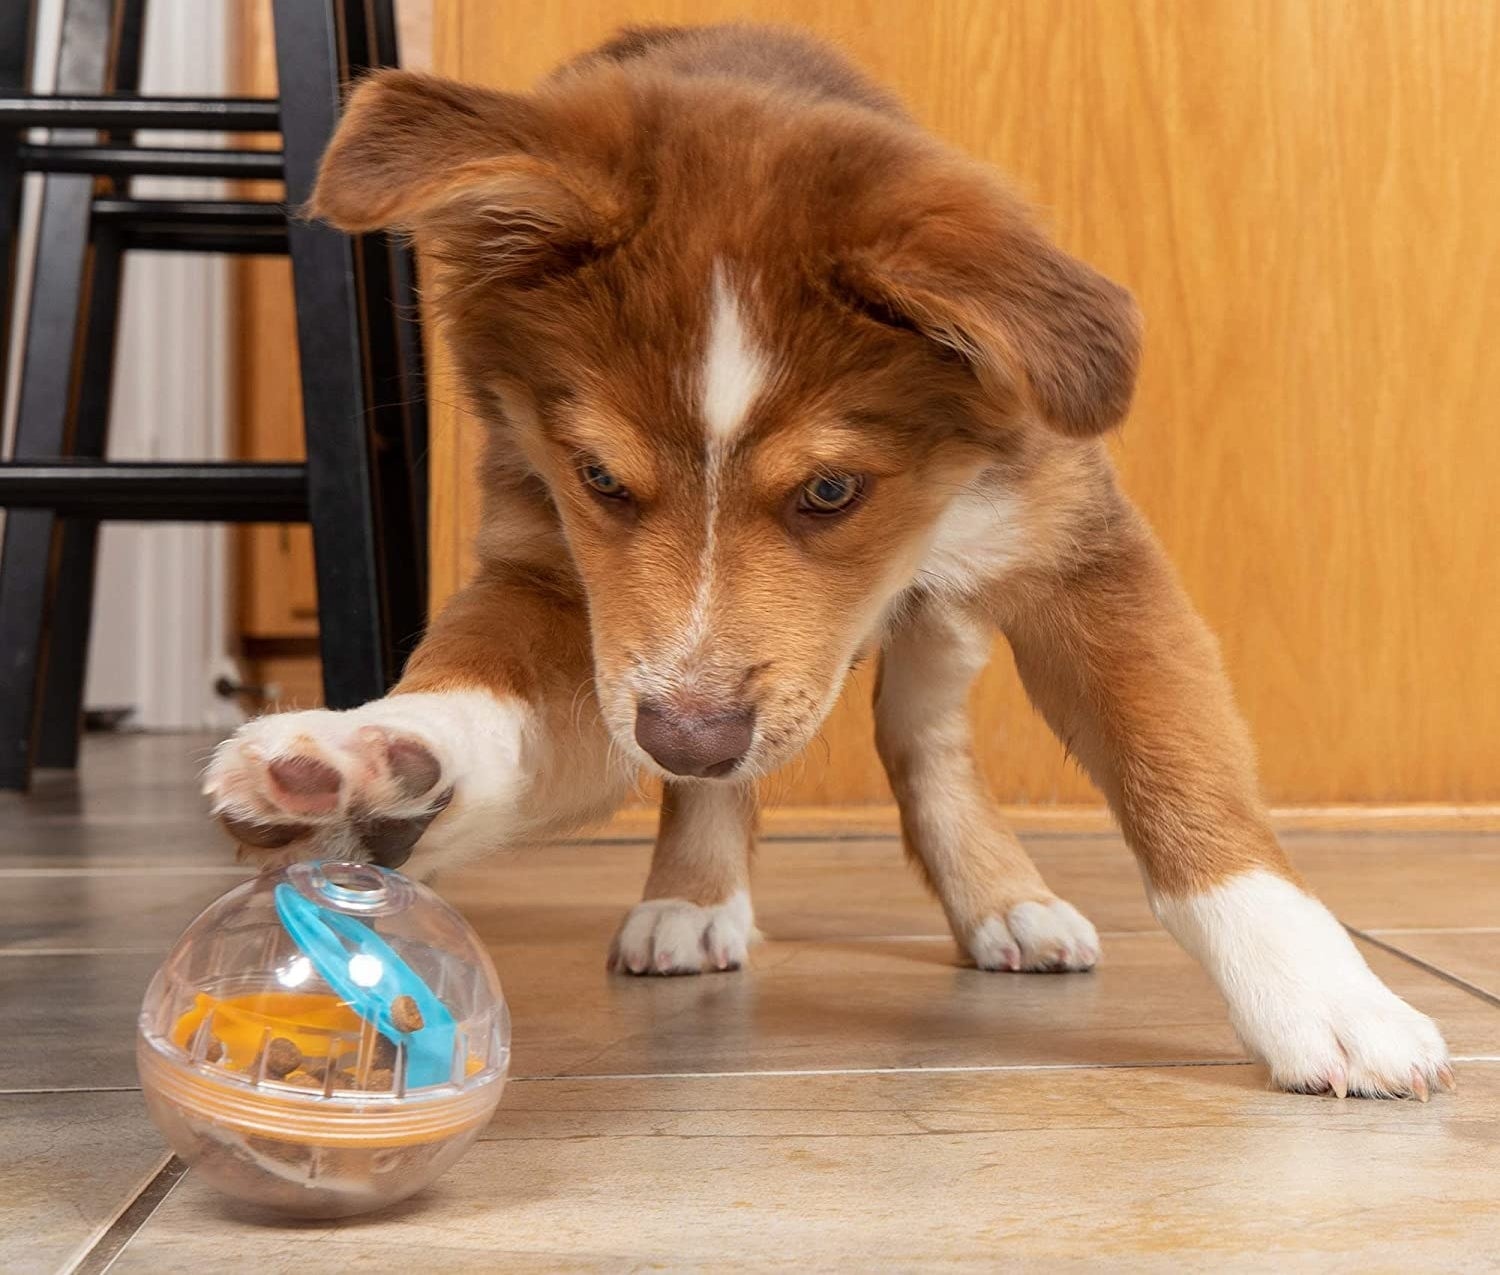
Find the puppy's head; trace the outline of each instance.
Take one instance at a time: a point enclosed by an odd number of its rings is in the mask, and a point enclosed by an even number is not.
[[[412,74],[384,73],[359,88],[325,161],[312,211],[352,232],[391,227],[415,233],[435,274],[428,288],[470,397],[491,424],[501,454],[545,483],[588,596],[600,703],[615,738],[638,759],[678,776],[743,778],[775,768],[807,744],[835,700],[847,670],[919,574],[943,510],[982,469],[1017,461],[1039,436],[1091,437],[1120,421],[1129,403],[1138,350],[1138,321],[1127,293],[1050,245],[1015,200],[984,170],[893,119],[838,103],[788,105],[748,89],[654,80],[607,68],[524,96],[491,93]]]

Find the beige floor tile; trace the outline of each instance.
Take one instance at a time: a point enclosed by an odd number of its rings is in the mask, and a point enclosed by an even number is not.
[[[512,1001],[517,1075],[632,1074],[909,1067],[1210,1061],[1242,1058],[1217,995],[1194,964],[1165,935],[1121,935],[1108,939],[1105,963],[1091,975],[991,975],[958,967],[949,940],[855,940],[761,945],[745,973],[665,980],[635,980],[605,973],[602,947],[584,940],[552,945],[499,943],[491,947]],[[0,1089],[134,1085],[133,1023],[141,995],[160,956],[146,952],[91,955],[0,957],[0,1002],[13,1006],[9,1044],[0,1059]],[[1500,1010],[1387,953],[1372,949],[1369,959],[1390,984],[1440,1021],[1457,1054],[1500,1054]]]
[[[1194,1062],[1242,1059],[1221,1001],[1204,974],[1166,935],[1119,935],[1107,940],[1104,965],[1089,975],[988,974],[958,967],[948,940],[832,940],[820,943],[768,943],[756,949],[748,972],[674,979],[634,979],[605,973],[602,949],[574,945],[498,944],[491,948],[512,1004],[516,1075],[628,1075],[905,1067]],[[1439,1020],[1455,1053],[1467,1056],[1500,1052],[1500,1010],[1389,953],[1368,949],[1371,965],[1392,987]]]
[[[441,881],[490,943],[513,1003],[517,1070],[518,1080],[475,1153],[426,1197],[365,1224],[250,1227],[189,1175],[124,1251],[115,1270],[423,1268],[498,1269],[777,1268],[1439,1269],[1479,1268],[1500,1246],[1500,1177],[1473,1169],[1500,1144],[1500,1064],[1460,1064],[1460,1093],[1421,1104],[1342,1103],[1265,1093],[1263,1069],[1246,1063],[1209,982],[1153,923],[1133,863],[1116,836],[1042,832],[1026,838],[1049,881],[1105,931],[1105,964],[1091,976],[987,975],[958,967],[938,909],[902,862],[898,842],[866,833],[800,842],[782,830],[764,842],[757,865],[757,913],[769,936],[745,974],[661,981],[609,977],[604,946],[644,880],[649,845],[622,833],[506,856]],[[162,950],[194,913],[239,877],[190,782],[210,740],[182,737],[90,741],[81,784],[50,775],[26,801],[0,796],[0,1002],[7,1012],[0,1089],[76,1089],[0,1097],[0,1269],[50,1269],[102,1227],[161,1159],[137,1094],[86,1091],[132,1084],[136,1006]],[[1289,853],[1344,920],[1488,993],[1500,996],[1500,934],[1460,931],[1500,923],[1500,835],[1290,834]],[[1377,973],[1439,1021],[1460,1057],[1500,1057],[1500,1006],[1385,950],[1366,948]]]
[[[1290,836],[1284,842],[1294,863],[1344,923],[1360,928],[1500,926],[1500,835],[1491,833],[1435,834],[1395,835]]]
[[[0,1267],[9,1275],[67,1269],[71,1260],[81,1255],[167,1159],[166,1147],[149,1121],[139,1093],[0,1094]]]
[[[1462,1091],[1425,1105],[1301,1098],[1264,1092],[1249,1067],[989,1074],[513,1084],[489,1137],[433,1189],[382,1216],[330,1225],[255,1223],[189,1175],[121,1255],[116,1272],[219,1268],[228,1252],[240,1268],[268,1272],[418,1267],[448,1271],[627,1270],[1105,1269],[1110,1270],[1480,1270],[1500,1248],[1500,1180],[1475,1170],[1500,1139],[1500,1066],[1472,1065],[1462,1071]]]
[[[1285,838],[1289,856],[1317,891],[1347,923],[1362,927],[1500,925],[1500,835],[1476,834],[1422,837],[1298,834]],[[945,933],[942,913],[904,862],[897,840],[865,837],[834,841],[772,841],[761,846],[756,859],[754,891],[758,922],[769,936],[788,939]],[[459,899],[485,932],[516,942],[553,942],[573,935],[603,944],[638,897],[649,865],[649,845],[638,843],[558,846],[503,855],[440,879],[440,888]],[[1051,887],[1085,912],[1102,932],[1156,931],[1133,858],[1116,837],[1034,836],[1025,841]]]
[[[867,839],[845,843],[777,843],[763,847],[758,865],[757,904],[760,923],[773,940],[756,949],[749,974],[660,981],[611,978],[601,969],[606,943],[644,878],[648,853],[645,846],[578,846],[528,852],[466,871],[442,882],[491,945],[513,1002],[518,1070],[524,1074],[717,1071],[908,1066],[1211,1060],[1241,1057],[1217,995],[1192,962],[1156,927],[1145,906],[1136,870],[1122,847],[1087,839],[1047,838],[1035,844],[1043,870],[1106,930],[1104,965],[1087,976],[988,975],[960,968],[938,911],[902,864],[894,842]],[[1500,1012],[1387,953],[1370,952],[1375,969],[1440,1020],[1458,1053],[1489,1054],[1500,1044]],[[1421,895],[1415,883],[1400,878],[1401,857],[1365,846],[1335,862],[1341,838],[1308,839],[1300,857],[1335,897],[1345,885],[1362,890],[1366,856],[1395,877],[1397,895]],[[1443,872],[1461,872],[1471,848],[1447,848]]]
[[[214,743],[212,735],[164,735],[90,736],[85,742],[79,772],[39,771],[30,794],[0,793],[0,869],[24,867],[147,866],[195,863],[210,855],[222,863],[232,852],[226,839],[206,823],[204,801],[195,782]]]
[[[204,864],[222,865],[233,862],[233,847],[207,823],[202,809],[190,814],[164,815],[97,815],[76,819],[61,815],[25,819],[15,818],[10,795],[0,793],[0,873],[28,869],[84,869],[96,867],[159,870]]]
[[[151,952],[164,953],[201,910],[248,875],[246,869],[227,864],[183,874],[180,869],[151,871],[79,869],[0,870],[0,952],[77,950]]]
[[[134,1040],[136,1019],[147,984],[161,958],[159,954],[108,953],[64,956],[0,955],[0,1005],[3,1009],[4,1031],[0,1041],[0,1090],[104,1088],[135,1085]]]
[[[942,912],[904,861],[899,842],[888,837],[843,841],[778,841],[761,845],[755,863],[754,899],[758,924],[767,935],[788,940],[895,935],[944,935],[947,931]],[[441,877],[438,887],[462,903],[478,927],[512,942],[552,942],[575,935],[606,944],[627,909],[639,899],[650,861],[649,844],[567,845],[519,851]],[[1075,903],[1103,932],[1156,930],[1134,863],[1122,845],[1100,840],[1075,842],[1049,839],[1032,843],[1035,854],[1052,889]]]
[[[1500,1000],[1500,928],[1467,932],[1439,931],[1412,932],[1400,930],[1371,932],[1373,937],[1465,982]]]

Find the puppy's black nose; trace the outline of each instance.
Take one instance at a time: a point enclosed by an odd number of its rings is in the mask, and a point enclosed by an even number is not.
[[[644,700],[637,707],[635,737],[640,746],[668,772],[687,777],[720,777],[732,771],[749,749],[753,739],[755,712],[753,707],[741,707],[710,713],[678,711]]]

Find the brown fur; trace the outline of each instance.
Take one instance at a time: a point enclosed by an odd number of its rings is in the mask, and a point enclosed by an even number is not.
[[[666,777],[651,876],[611,945],[611,968],[639,975],[736,969],[755,934],[748,888],[758,777],[796,756],[818,728],[855,660],[878,650],[877,743],[897,797],[908,851],[936,893],[969,960],[988,970],[1087,970],[1099,956],[1090,922],[1051,891],[1000,817],[978,774],[965,701],[996,631],[1006,634],[1030,698],[1104,792],[1142,866],[1156,914],[1223,990],[1240,1036],[1289,1090],[1423,1097],[1453,1082],[1440,1032],[1378,982],[1335,917],[1301,889],[1266,824],[1251,752],[1215,650],[1149,530],[1119,490],[1099,435],[1126,414],[1138,355],[1139,322],[1128,294],[1056,248],[990,173],[923,134],[893,101],[829,48],[794,33],[737,27],[628,31],[522,96],[385,72],[359,88],[326,160],[313,209],[351,231],[395,225],[422,241],[430,300],[487,439],[477,575],[437,616],[395,694],[347,712],[308,711],[251,721],[217,750],[204,784],[224,825],[262,862],[352,856],[426,875],[489,849],[546,837],[611,811],[643,765]]]
[[[794,756],[816,731],[852,659],[871,645],[884,645],[879,744],[901,806],[908,842],[959,930],[1019,901],[1052,897],[982,791],[962,708],[989,628],[1007,633],[1031,697],[1104,791],[1157,889],[1190,893],[1251,865],[1288,872],[1258,804],[1251,751],[1208,637],[1092,438],[1125,417],[1139,356],[1139,319],[1128,293],[1054,247],[1019,202],[985,169],[920,132],[894,101],[829,49],[793,33],[735,27],[629,31],[523,94],[497,93],[403,72],[381,72],[358,88],[327,158],[311,210],[351,232],[391,226],[415,234],[435,272],[430,299],[474,410],[488,425],[480,576],[438,616],[401,690],[478,686],[533,706],[548,733],[590,735],[583,694],[616,748],[627,749],[642,669],[659,672],[656,692],[682,703],[753,703],[758,738],[734,780],[742,784]],[[774,374],[710,476],[700,409],[684,371],[702,364],[715,272],[726,273]],[[648,895],[711,903],[743,887],[754,803],[743,802],[742,835],[709,852],[682,837],[703,787],[672,783]],[[957,494],[978,488],[1010,501],[1017,553],[988,575],[932,586],[921,575],[940,519]],[[711,614],[712,638],[685,667],[670,661],[690,616],[709,500],[717,501],[718,562],[732,586]],[[812,522],[792,503],[800,485],[817,472],[866,475],[864,502],[843,518]],[[591,761],[536,785],[559,825],[581,814],[573,793]],[[580,460],[604,463],[634,496],[611,505],[579,482]]]

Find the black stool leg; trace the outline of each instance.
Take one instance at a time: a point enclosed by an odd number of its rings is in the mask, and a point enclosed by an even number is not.
[[[426,607],[425,491],[419,504],[414,476],[424,468],[425,457],[414,452],[412,419],[422,395],[421,385],[412,383],[420,373],[416,302],[408,255],[398,249],[389,235],[375,234],[356,239],[356,260],[365,344],[368,400],[371,406],[372,460],[376,506],[376,532],[385,609],[386,650],[397,675],[423,634]],[[395,18],[389,0],[340,0],[346,55],[346,77],[352,81],[376,66],[397,64]]]
[[[376,505],[376,539],[385,606],[384,643],[391,670],[396,677],[423,634],[425,617],[425,539],[422,514],[416,509],[413,476],[417,461],[411,450],[407,399],[409,387],[402,347],[402,320],[396,310],[401,301],[392,245],[386,234],[364,236],[356,247],[369,374],[368,383]]]
[[[36,261],[21,376],[14,450],[16,459],[50,459],[67,454],[70,398],[86,279],[92,177],[50,174],[43,181]],[[4,662],[4,677],[0,681],[0,789],[24,789],[29,782],[38,692],[44,675],[43,656],[55,585],[58,521],[50,511],[13,510],[8,513],[0,556],[0,657]],[[57,79],[60,92],[99,93],[105,90],[114,34],[114,0],[66,0]]]
[[[92,519],[68,518],[60,523],[52,619],[48,626],[39,718],[35,738],[34,764],[39,767],[76,768],[83,726],[84,698],[96,571],[99,523]],[[80,458],[101,458],[106,455],[123,258],[120,236],[114,228],[95,227],[88,271],[87,319],[69,454]],[[145,0],[121,0],[116,21],[117,38],[111,78],[112,91],[130,93],[138,91]],[[129,178],[121,179],[117,195],[128,195]],[[129,134],[108,140],[128,142]]]
[[[288,230],[298,331],[307,455],[309,518],[313,532],[325,698],[330,707],[348,708],[383,694],[395,677],[383,617],[354,244],[330,227],[292,216]],[[342,68],[335,7],[331,0],[274,0],[274,19],[287,201],[296,211],[312,191],[320,156],[333,132],[339,112]]]
[[[10,334],[10,299],[15,296],[16,239],[20,214],[21,172],[17,156],[20,135],[18,131],[0,131],[0,391],[6,384]],[[30,62],[33,45],[34,0],[23,3],[0,5],[0,92],[25,92],[31,84]]]
[[[29,690],[33,669],[27,665],[25,649],[13,653],[8,644],[10,626],[0,618],[0,788],[23,788],[28,775],[27,759],[30,737]],[[20,214],[21,173],[17,159],[18,132],[0,133],[0,391],[6,385],[10,344],[11,299],[15,296],[17,237]],[[0,90],[22,92],[31,85],[31,57],[34,41],[34,3],[0,5]],[[0,565],[0,617],[8,615],[12,603],[5,588],[5,573]]]
[[[84,697],[96,570],[99,523],[91,518],[61,518],[54,532],[55,560],[50,618],[44,630],[45,650],[40,663],[40,708],[35,729],[33,763],[37,767],[75,768],[83,723]],[[74,432],[67,452],[72,457],[102,458],[105,454],[123,257],[117,233],[110,231],[95,235],[89,262],[82,364],[78,379]]]
[[[400,372],[399,397],[404,409],[404,461],[414,522],[412,531],[420,610],[425,625],[430,584],[428,545],[429,496],[428,477],[429,427],[426,388],[425,359],[421,326],[416,255],[408,244],[386,236],[390,253],[391,315],[395,323]],[[393,0],[371,0],[375,58],[380,65],[396,66],[400,61]]]

